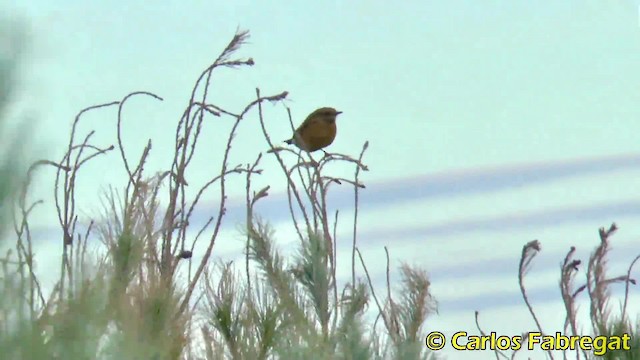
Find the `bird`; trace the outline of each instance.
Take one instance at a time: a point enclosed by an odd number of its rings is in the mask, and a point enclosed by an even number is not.
[[[292,144],[300,149],[310,152],[314,152],[322,149],[332,144],[336,136],[337,131],[336,122],[337,116],[343,112],[331,107],[321,107],[312,112],[295,131],[292,137],[284,142],[290,145]]]

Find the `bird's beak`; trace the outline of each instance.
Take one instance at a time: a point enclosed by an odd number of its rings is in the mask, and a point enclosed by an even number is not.
[[[338,115],[344,112],[340,111],[336,111],[336,115]]]

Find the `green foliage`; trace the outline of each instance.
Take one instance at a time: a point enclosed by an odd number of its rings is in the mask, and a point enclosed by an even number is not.
[[[603,227],[599,229],[600,244],[595,248],[588,260],[585,274],[586,282],[576,288],[575,283],[576,276],[579,272],[582,261],[574,258],[576,248],[572,246],[567,253],[561,265],[559,287],[565,310],[565,324],[561,335],[566,336],[589,336],[593,338],[605,338],[615,345],[616,339],[608,339],[613,336],[622,338],[623,334],[630,337],[629,349],[607,349],[603,356],[595,355],[595,350],[572,349],[562,350],[564,359],[573,355],[584,360],[601,358],[612,359],[637,359],[640,351],[640,339],[636,336],[640,327],[640,321],[632,322],[629,318],[627,311],[629,289],[629,285],[637,283],[630,275],[634,266],[640,259],[639,254],[629,266],[626,274],[612,277],[607,273],[608,255],[610,251],[610,238],[619,229],[614,222],[607,230]],[[554,333],[544,331],[531,302],[528,296],[524,282],[532,262],[541,250],[541,243],[537,240],[533,240],[523,246],[518,275],[519,283],[523,300],[540,333],[548,335]],[[585,293],[588,297],[591,333],[581,332],[577,315],[577,308],[576,299]],[[621,304],[621,316],[612,316],[610,306],[612,300],[610,288],[618,284],[624,284],[626,289],[624,298]],[[503,352],[496,350],[496,357],[509,357]],[[476,324],[481,333],[486,334],[480,328],[477,319],[478,313],[476,310]],[[547,351],[547,358],[553,359],[552,351]],[[514,350],[510,357],[514,358],[519,350]],[[624,347],[622,340],[620,346]]]
[[[20,45],[24,43],[26,39],[14,22],[10,23],[4,17],[0,17],[0,139],[4,139],[9,142],[0,148],[2,155],[0,162],[0,236],[5,236],[6,226],[10,221],[8,217],[10,213],[10,205],[13,197],[18,194],[20,177],[23,171],[21,160],[21,144],[26,139],[17,137],[13,138],[8,136],[6,129],[8,118],[8,111],[17,75],[18,66],[21,59],[22,51]]]
[[[613,350],[609,350],[599,359],[612,360],[627,360],[640,359],[640,321],[637,321],[635,326],[631,326],[629,319],[610,318],[606,330],[599,335],[610,337],[612,336],[621,337],[627,334],[630,338],[629,344],[630,350],[619,349]]]

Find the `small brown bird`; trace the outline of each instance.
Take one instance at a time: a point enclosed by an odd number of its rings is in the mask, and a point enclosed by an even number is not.
[[[343,112],[330,107],[322,107],[312,112],[296,130],[292,138],[285,141],[288,144],[292,144],[303,150],[313,152],[324,148],[330,145],[335,139],[337,130],[336,125],[336,117]]]

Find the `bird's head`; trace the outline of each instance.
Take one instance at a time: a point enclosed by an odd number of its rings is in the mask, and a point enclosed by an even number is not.
[[[323,107],[314,111],[311,116],[316,117],[322,120],[330,123],[335,122],[337,116],[343,112],[339,111],[334,108],[330,107]]]

